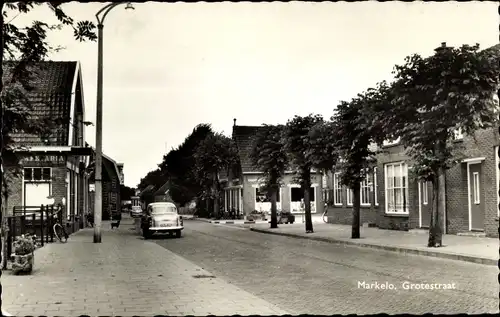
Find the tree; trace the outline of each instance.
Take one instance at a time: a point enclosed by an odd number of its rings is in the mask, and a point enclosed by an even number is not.
[[[194,168],[195,164],[194,154],[198,146],[209,134],[213,133],[211,126],[208,124],[198,124],[193,130],[191,134],[187,136],[183,143],[177,148],[172,150],[165,155],[162,162],[159,167],[171,182],[171,196],[174,201],[182,206],[192,201],[201,190],[200,185],[196,177]]]
[[[3,3],[3,0],[0,4],[0,27],[2,31],[0,42],[1,49],[0,66],[0,121],[1,125],[0,134],[0,188],[2,192],[0,196],[0,216],[2,223],[2,239],[4,224],[3,212],[4,208],[3,201],[8,190],[5,173],[5,163],[17,168],[19,159],[14,152],[14,142],[10,135],[13,131],[42,134],[44,125],[30,116],[30,106],[23,97],[25,90],[29,88],[26,84],[30,73],[29,67],[32,62],[37,62],[45,59],[51,51],[60,49],[60,47],[54,48],[46,41],[47,31],[56,31],[65,26],[73,28],[75,39],[81,41],[89,40],[93,41],[97,39],[94,32],[95,26],[92,22],[86,21],[76,22],[64,12],[61,6],[62,2],[34,2],[30,1]],[[27,13],[36,6],[47,5],[53,12],[60,23],[59,25],[50,25],[42,21],[33,21],[31,25],[20,29],[12,23],[17,15]],[[16,61],[6,85],[4,83],[4,64],[5,59]],[[11,86],[6,90],[6,86]]]
[[[313,229],[311,213],[310,195],[311,181],[311,171],[317,161],[315,153],[315,146],[311,139],[313,128],[317,125],[323,122],[322,116],[311,114],[304,117],[296,116],[288,121],[283,131],[284,147],[289,156],[290,166],[294,169],[295,175],[295,180],[300,184],[304,194],[305,214],[305,227],[306,233],[312,233]]]
[[[195,163],[195,168],[194,168],[198,182],[203,189],[201,193],[202,196],[205,200],[210,199],[214,199],[214,214],[218,215],[220,210],[219,207],[220,191],[219,172],[230,167],[237,163],[238,159],[238,153],[234,142],[229,138],[219,133],[213,132],[207,136],[199,145],[194,155]]]
[[[158,188],[162,186],[167,180],[166,178],[159,168],[149,172],[148,173],[144,178],[141,178],[140,182],[137,187],[138,189],[143,190],[147,187],[147,186],[152,185],[156,188]]]
[[[120,196],[121,200],[131,200],[131,197],[135,196],[135,189],[124,185],[120,185]]]
[[[360,186],[362,181],[365,180],[372,170],[376,161],[375,156],[376,153],[370,145],[382,139],[380,130],[377,125],[373,125],[368,114],[373,105],[387,102],[386,97],[388,96],[383,93],[383,84],[380,84],[378,89],[370,89],[360,94],[349,102],[341,102],[337,107],[334,116],[331,118],[333,122],[331,132],[325,137],[332,140],[328,142],[334,145],[341,160],[337,164],[342,184],[352,191],[353,203],[352,229],[351,238],[356,239],[360,238],[360,209],[361,195]]]
[[[395,81],[388,90],[392,101],[388,104],[381,104],[373,109],[372,120],[381,122],[380,126],[387,136],[400,137],[400,141],[413,161],[412,172],[418,180],[431,182],[433,188],[432,209],[428,243],[429,248],[442,246],[443,219],[446,206],[443,198],[445,171],[457,163],[458,150],[453,142],[455,130],[459,129],[472,138],[476,130],[491,127],[497,117],[498,105],[492,98],[499,86],[499,66],[498,49],[479,52],[479,46],[464,45],[458,48],[444,46],[436,50],[435,54],[427,58],[423,58],[417,54],[407,57],[404,65],[395,65]]]
[[[250,156],[253,165],[263,172],[264,186],[271,199],[271,228],[277,228],[277,197],[281,183],[282,178],[288,165],[288,159],[284,147],[282,136],[284,129],[284,125],[263,125],[258,131],[252,146],[252,150]]]

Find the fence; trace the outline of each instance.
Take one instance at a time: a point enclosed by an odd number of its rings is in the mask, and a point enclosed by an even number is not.
[[[53,205],[45,206],[18,206],[14,207],[12,216],[7,217],[8,234],[7,235],[7,255],[12,254],[13,243],[18,236],[29,233],[29,234],[37,236],[37,243],[41,243],[42,247],[45,243],[54,242],[54,234],[52,228],[56,221],[54,215],[57,215],[58,219],[62,219],[62,210],[56,211]]]

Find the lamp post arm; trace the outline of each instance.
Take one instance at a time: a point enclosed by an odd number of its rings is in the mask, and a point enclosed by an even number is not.
[[[118,5],[127,3],[125,2],[115,2],[107,5],[102,8],[96,14],[96,18],[98,22],[98,24],[102,25],[107,15],[112,9]],[[102,17],[99,16],[102,14]]]

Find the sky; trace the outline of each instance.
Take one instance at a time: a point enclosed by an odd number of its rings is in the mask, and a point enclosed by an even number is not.
[[[156,168],[167,151],[178,146],[197,124],[210,123],[215,130],[230,136],[234,117],[239,125],[254,125],[284,123],[295,115],[320,114],[329,119],[340,100],[347,100],[383,80],[391,80],[394,64],[404,64],[404,57],[416,53],[427,56],[444,41],[450,46],[479,43],[482,49],[498,44],[498,5],[494,2],[442,2],[434,3],[412,2],[369,2],[353,3],[311,2],[231,3],[171,3],[151,2],[134,4],[135,10],[126,10],[124,5],[115,7],[107,16],[104,25],[103,152],[117,162],[124,163],[125,185],[135,187],[148,172]],[[50,60],[81,62],[85,105],[85,120],[96,123],[97,42],[77,42],[72,36],[72,29],[50,32],[48,42],[54,46],[62,45],[65,49],[49,56]],[[105,4],[70,2],[61,7],[76,20],[95,20],[95,14]],[[46,6],[41,6],[27,14],[16,17],[13,23],[20,25],[36,20],[58,22]],[[95,146],[95,126],[86,128],[86,142]]]

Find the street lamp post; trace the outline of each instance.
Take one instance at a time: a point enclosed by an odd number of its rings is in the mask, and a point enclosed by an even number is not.
[[[95,163],[95,195],[94,218],[94,232],[93,243],[101,243],[102,202],[102,123],[103,109],[102,110],[103,89],[103,22],[108,13],[115,7],[121,4],[127,4],[126,9],[134,9],[130,2],[115,2],[107,5],[97,12],[96,17],[98,24],[98,60],[97,83],[96,121],[96,140]]]

